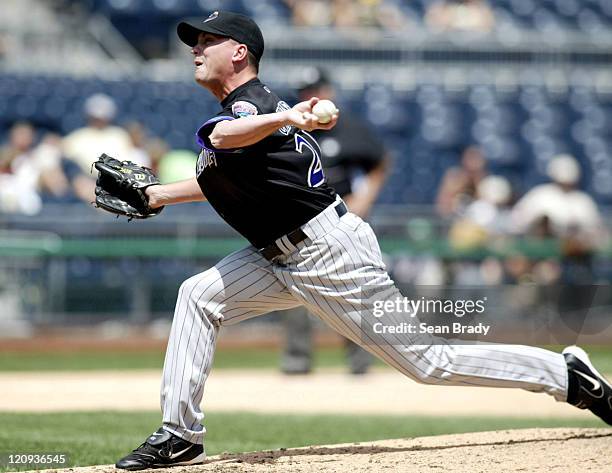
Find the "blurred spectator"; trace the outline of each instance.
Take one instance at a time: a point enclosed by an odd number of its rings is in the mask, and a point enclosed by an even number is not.
[[[73,192],[71,184],[62,171],[61,137],[53,134],[48,134],[43,138],[38,146],[34,147],[35,135],[34,129],[28,123],[18,123],[10,131],[9,142],[0,152],[0,167],[2,174],[0,174],[0,199],[2,210],[8,212],[14,212],[32,215],[40,211],[43,200],[68,200],[72,198]]]
[[[522,197],[513,210],[513,219],[520,232],[541,237],[553,237],[561,240],[563,277],[567,282],[579,282],[587,285],[592,278],[591,262],[594,251],[602,241],[603,231],[602,220],[596,203],[589,195],[576,188],[581,174],[577,161],[570,155],[558,155],[549,162],[547,172],[552,182],[535,187]]]
[[[460,166],[448,169],[443,176],[436,200],[436,207],[439,214],[443,217],[449,217],[461,213],[476,197],[477,188],[479,183],[487,175],[486,166],[486,161],[480,149],[474,146],[465,149],[462,156]]]
[[[510,206],[512,195],[512,190],[510,184],[504,177],[491,175],[486,177],[479,182],[477,189],[477,199],[467,206],[463,217],[454,223],[449,233],[449,240],[454,248],[463,249],[482,246],[491,242],[493,238],[508,235],[511,230]]]
[[[30,166],[35,138],[34,128],[28,123],[22,122],[14,125],[9,132],[8,142],[0,150],[0,208],[3,212],[12,213],[20,213],[31,215],[38,213],[42,204],[37,190],[39,175],[30,171]]]
[[[33,127],[28,122],[17,122],[9,131],[8,141],[0,150],[0,172],[5,174],[9,173],[13,173],[15,164],[21,157],[30,153],[33,147],[35,139],[35,135]]]
[[[488,235],[491,237],[509,234],[511,230],[510,225],[510,215],[512,196],[513,195],[511,186],[508,180],[501,176],[491,175],[484,178],[478,183],[477,190],[477,200],[470,204],[467,208],[464,216],[487,231]]]
[[[117,111],[116,105],[112,98],[104,94],[96,94],[89,97],[84,103],[84,111],[87,118],[87,125],[68,134],[63,141],[63,152],[67,159],[64,165],[64,171],[74,188],[76,195],[85,202],[93,202],[95,198],[95,177],[91,173],[92,164],[100,154],[105,153],[120,160],[124,160],[131,155],[133,148],[130,136],[123,128],[111,125]]]
[[[553,158],[548,165],[547,172],[552,182],[536,186],[525,194],[516,205],[514,209],[514,220],[520,230],[527,233],[534,231],[543,236],[553,236],[572,240],[577,252],[582,248],[593,248],[599,240],[602,220],[596,204],[592,198],[586,193],[576,189],[581,174],[578,162],[570,155],[560,155]]]
[[[361,27],[379,27],[387,29],[403,29],[410,22],[398,7],[395,2],[387,0],[334,0],[330,1],[312,0],[285,0],[293,12],[293,22],[296,26],[319,27],[327,27],[332,26],[340,28]]]
[[[285,0],[287,4],[292,10],[292,21],[295,26],[317,27],[328,26],[332,25],[332,2],[325,0]]]
[[[342,118],[332,130],[322,132],[318,130],[311,132],[321,146],[323,167],[328,182],[345,201],[350,210],[363,218],[366,218],[385,181],[388,165],[388,159],[383,143],[372,131],[370,126],[356,116],[343,111]],[[312,359],[312,322],[306,310],[302,307],[286,312],[285,316],[287,339],[281,367],[284,372],[290,374],[308,373],[311,369]],[[317,68],[304,69],[304,80],[299,92],[299,100],[306,100],[314,96],[323,99],[336,100],[335,90],[325,71]],[[350,369],[353,374],[362,374],[366,372],[371,362],[371,354],[346,339],[346,347],[350,365]]]
[[[62,162],[61,137],[55,134],[49,133],[42,139],[40,144],[36,148],[33,153],[36,162],[39,163],[40,175],[40,188],[43,194],[43,200],[47,197],[54,199],[60,199],[69,198],[72,194],[70,183],[62,171]]]
[[[147,138],[147,134],[146,130],[142,124],[138,122],[131,122],[126,125],[126,130],[130,138],[131,148],[125,156],[120,158],[122,160],[128,160],[133,162],[142,166],[151,167],[152,163],[149,153],[146,148]]]
[[[147,141],[146,147],[146,151],[149,156],[151,163],[150,167],[160,179],[162,182],[166,182],[161,179],[159,172],[160,164],[164,157],[169,151],[169,146],[162,138],[155,137]]]
[[[397,2],[385,1],[380,1],[377,8],[376,17],[379,25],[383,28],[389,30],[400,30],[414,27],[414,20],[406,16],[398,6]]]
[[[405,28],[409,21],[398,7],[392,1],[378,0],[336,0],[332,2],[332,9],[333,25],[337,27],[380,27],[386,29],[400,29]]]
[[[435,31],[463,31],[484,33],[492,31],[495,21],[493,11],[485,0],[443,0],[433,3],[426,13],[425,17],[425,21],[428,27]]]
[[[482,179],[477,186],[476,199],[467,206],[462,216],[453,223],[449,232],[449,241],[452,248],[456,250],[465,250],[476,249],[491,245],[511,234],[511,213],[512,189],[508,180],[501,176],[491,175]],[[453,274],[453,280],[457,283],[468,285],[473,284],[478,285],[482,284],[493,285],[502,283],[504,273],[502,264],[497,258],[486,258],[481,262],[472,262],[468,261],[447,267]]]
[[[43,201],[48,202],[64,203],[79,200],[89,204],[93,199],[95,185],[93,179],[82,171],[76,163],[63,157],[62,138],[54,134],[48,134],[43,139],[41,143],[34,152],[38,160],[46,162],[47,166],[45,171],[41,176],[41,185]]]
[[[76,163],[85,174],[89,175],[92,164],[100,154],[105,153],[118,159],[125,160],[132,148],[130,136],[123,128],[111,125],[115,117],[117,110],[115,103],[109,96],[102,94],[96,94],[91,96],[85,101],[84,110],[87,120],[87,125],[72,132],[64,138],[63,145],[65,156]]]

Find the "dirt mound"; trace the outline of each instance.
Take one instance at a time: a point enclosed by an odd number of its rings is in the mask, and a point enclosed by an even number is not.
[[[309,376],[285,376],[273,370],[219,370],[213,372],[207,383],[203,404],[205,412],[244,411],[263,413],[354,414],[455,416],[470,416],[569,417],[591,419],[593,414],[575,408],[566,403],[556,402],[544,394],[537,395],[523,390],[457,386],[453,387],[416,384],[399,373],[391,370],[374,370],[366,376],[355,377],[338,370],[321,370]],[[0,373],[0,384],[2,391],[0,398],[0,411],[19,412],[36,412],[90,410],[159,410],[159,388],[160,370],[146,371],[110,372],[102,371],[80,372]],[[522,406],[519,410],[507,406]]]
[[[612,429],[527,429],[393,440],[374,442],[324,446],[235,454],[224,454],[210,458],[202,465],[169,469],[172,473],[237,472],[271,473],[300,472],[326,472],[343,473],[405,471],[434,472],[489,471],[564,472],[607,471],[612,447]],[[97,466],[56,471],[75,473],[116,473],[114,466]],[[159,473],[167,470],[154,470]]]

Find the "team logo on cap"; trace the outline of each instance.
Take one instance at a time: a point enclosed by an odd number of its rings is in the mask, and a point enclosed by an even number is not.
[[[218,11],[214,11],[214,12],[210,14],[208,18],[204,20],[204,22],[208,22],[213,20],[217,18],[219,16],[219,12]]]

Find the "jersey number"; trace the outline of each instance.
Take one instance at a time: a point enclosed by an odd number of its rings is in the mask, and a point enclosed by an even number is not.
[[[319,151],[312,144],[307,141],[305,137],[295,132],[295,141],[296,151],[303,155],[303,148],[306,147],[311,151],[313,157],[308,172],[308,183],[309,187],[317,187],[324,183],[325,179]]]

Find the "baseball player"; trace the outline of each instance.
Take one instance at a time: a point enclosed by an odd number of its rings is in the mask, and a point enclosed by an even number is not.
[[[201,149],[194,178],[170,184],[149,186],[145,190],[152,208],[184,202],[208,200],[220,216],[252,244],[226,257],[210,269],[186,280],[180,287],[164,365],[161,389],[162,427],[116,464],[118,468],[134,470],[156,467],[200,463],[204,459],[202,415],[200,404],[221,327],[272,311],[303,305],[340,333],[414,380],[430,384],[521,388],[546,394],[591,411],[612,425],[612,386],[598,373],[582,350],[572,346],[560,354],[534,347],[511,345],[449,345],[429,336],[382,334],[375,344],[361,322],[372,315],[378,302],[392,302],[402,297],[385,270],[376,238],[368,224],[350,212],[324,180],[318,145],[308,132],[314,129],[331,129],[339,119],[336,113],[327,125],[321,125],[312,109],[318,99],[314,97],[290,107],[257,78],[258,63],[265,49],[261,29],[249,18],[232,12],[215,12],[201,22],[178,24],[178,37],[192,49],[195,67],[195,80],[220,100],[222,110],[198,128],[197,139]],[[404,313],[389,313],[386,320],[400,324]]]

